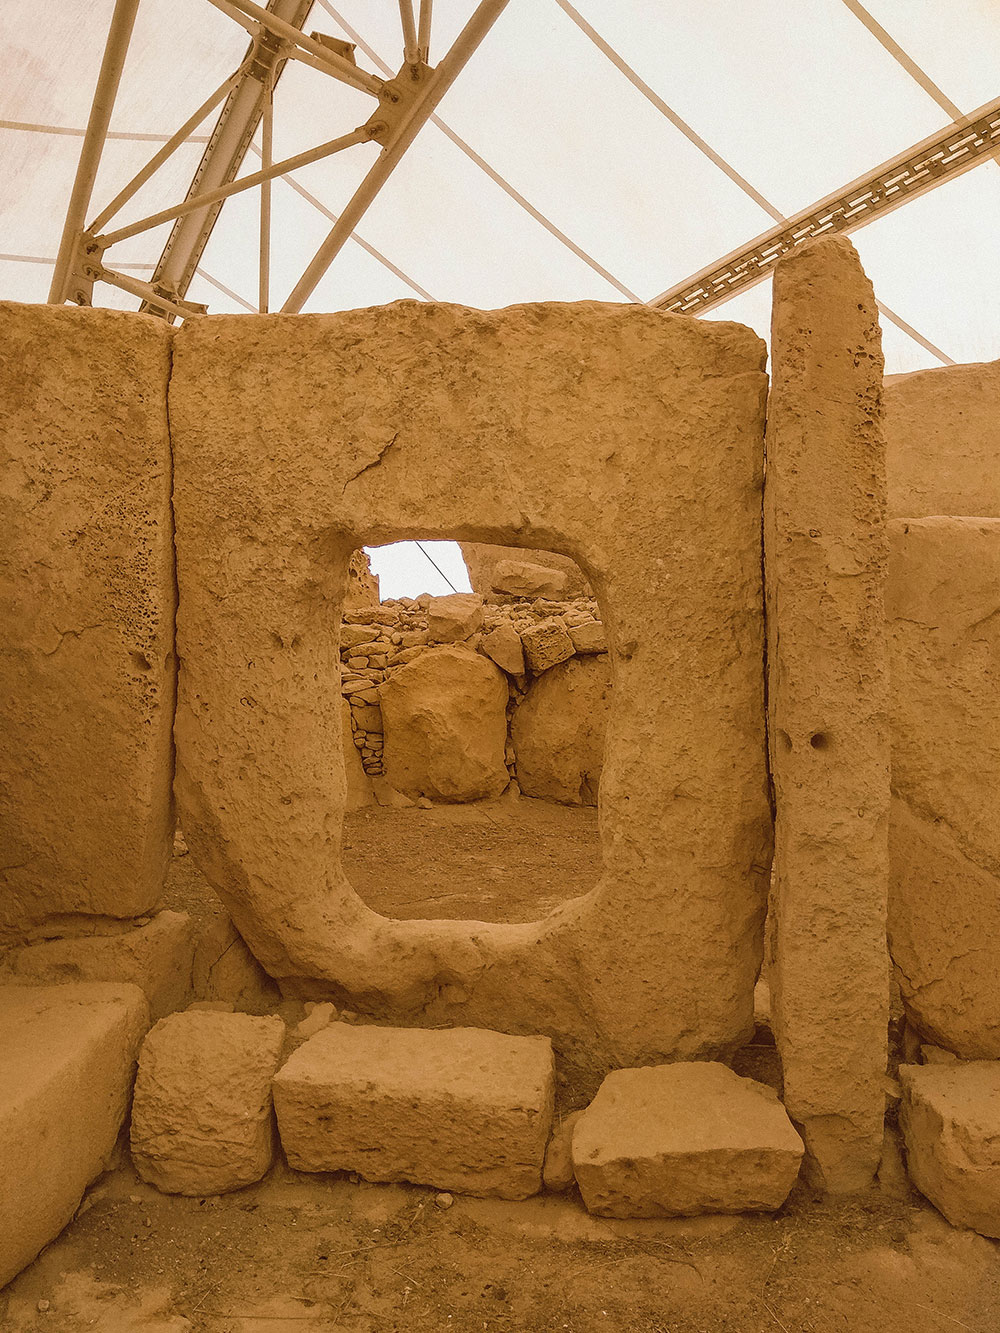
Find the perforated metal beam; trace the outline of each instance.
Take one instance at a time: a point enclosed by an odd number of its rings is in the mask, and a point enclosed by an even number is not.
[[[276,83],[288,58],[281,52],[279,39],[268,32],[260,41],[256,61],[226,99],[186,196],[187,200],[229,184],[236,178],[263,115],[268,76]],[[221,201],[206,209],[190,213],[175,222],[152,275],[151,285],[173,299],[184,299],[222,208]],[[312,6],[312,0],[270,0],[266,11],[294,28],[301,28]],[[141,309],[161,313],[152,303],[144,302]]]
[[[994,157],[1000,150],[1000,99],[995,100],[926,139],[809,208],[780,223],[747,244],[657,296],[648,304],[675,313],[698,313],[767,278],[782,255],[812,237],[851,232]]]

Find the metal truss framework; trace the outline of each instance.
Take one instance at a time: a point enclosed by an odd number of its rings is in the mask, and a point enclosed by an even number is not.
[[[404,64],[395,76],[326,0],[318,1],[355,41],[302,30],[313,0],[269,0],[265,9],[253,0],[206,0],[249,31],[252,42],[241,65],[155,154],[152,159],[86,228],[84,224],[105,138],[118,136],[107,129],[139,0],[117,0],[53,276],[49,301],[91,302],[94,281],[108,282],[140,298],[142,309],[173,319],[205,313],[207,307],[186,301],[187,288],[196,273],[247,309],[269,309],[271,181],[281,177],[330,218],[333,227],[282,308],[288,313],[300,310],[348,238],[361,218],[423,125],[430,119],[529,214],[630,300],[640,299],[557,228],[433,114],[434,109],[509,1],[483,0],[437,69],[428,65],[432,0],[399,0]],[[1000,150],[1000,99],[965,117],[857,0],[843,2],[935,101],[956,117],[955,123],[792,218],[785,218],[668,106],[566,0],[554,1],[663,115],[777,221],[774,228],[646,303],[676,313],[699,314],[767,277],[780,255],[812,236],[851,231],[992,157]],[[338,138],[275,164],[271,155],[274,88],[288,59],[295,58],[374,97],[379,107],[366,123]],[[259,283],[256,308],[198,267],[224,201],[240,191],[260,187]],[[100,231],[181,144],[197,138],[192,132],[222,103],[221,110],[184,201],[140,221],[111,231]],[[340,216],[332,213],[291,179],[290,172],[361,142],[380,142],[383,151]],[[149,271],[150,265],[103,263],[107,248],[171,219],[175,224],[148,281],[126,275],[125,269]],[[885,315],[942,361],[952,360],[887,307],[879,305]],[[355,47],[363,50],[386,75],[385,79],[357,67]],[[239,178],[238,174],[251,148],[261,159],[261,170]],[[427,294],[380,254],[371,251],[421,294]],[[261,128],[260,148],[252,141]]]
[[[696,313],[719,304],[738,292],[764,280],[782,255],[812,237],[852,231],[992,158],[1000,149],[1000,98],[886,162],[872,172],[772,228],[757,238],[653,299],[650,305],[676,313]]]
[[[139,1],[117,0],[54,270],[49,301],[91,303],[94,282],[106,282],[138,297],[144,309],[171,319],[206,313],[206,307],[184,300],[224,200],[240,192],[260,186],[259,310],[269,309],[270,183],[275,178],[360,143],[377,142],[383,149],[284,304],[284,312],[299,312],[418,133],[509,1],[482,0],[437,67],[428,65],[433,0],[420,0],[419,17],[411,0],[399,0],[405,62],[396,76],[384,79],[357,67],[353,44],[324,33],[304,34],[300,29],[312,6],[311,0],[269,0],[266,9],[251,0],[207,0],[249,32],[253,41],[242,63],[154,155],[146,165],[87,226],[85,222]],[[378,107],[365,123],[336,139],[276,163],[271,160],[273,91],[287,59],[297,59],[374,97]],[[221,102],[222,110],[184,201],[113,231],[101,230]],[[104,263],[105,252],[117,244],[172,219],[175,225],[149,282]],[[261,171],[237,176],[259,126],[262,130]]]

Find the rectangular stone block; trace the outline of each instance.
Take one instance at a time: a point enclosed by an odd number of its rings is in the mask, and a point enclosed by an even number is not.
[[[554,1064],[550,1040],[542,1037],[515,1037],[481,1029],[419,1030],[347,1025],[335,1022],[301,1046],[274,1078],[274,1098],[281,1140],[290,1165],[305,1171],[350,1170],[372,1181],[408,1181],[474,1195],[525,1198],[541,1189],[541,1172],[553,1114]]]
[[[802,1142],[773,1090],[716,1062],[680,1062],[669,1065],[612,1071],[606,1078],[593,1101],[576,1121],[572,1141],[573,1169],[588,1211],[614,1217],[654,1217],[778,1209],[783,1204],[797,1178],[803,1154]]]
[[[0,986],[0,1288],[13,1278],[71,1220],[88,1185],[107,1168],[129,1103],[138,1047],[148,1026],[148,1009],[139,988],[95,983],[52,986]]]
[[[1000,1063],[994,1061],[900,1066],[899,1075],[903,1090],[900,1121],[906,1147],[907,1169],[915,1185],[954,1226],[969,1228],[991,1238],[1000,1238]]]
[[[886,377],[884,392],[889,511],[892,517],[907,518],[950,515],[1000,518],[1000,470],[996,466],[998,426],[1000,418],[1000,361],[943,367]]]
[[[0,964],[0,978],[23,983],[108,982],[136,984],[145,994],[153,1023],[187,1004],[192,997],[192,973],[195,943],[195,925],[187,913],[162,911],[140,928],[120,933],[51,940],[10,950]]]
[[[772,377],[766,437],[765,578],[768,615],[769,741],[776,800],[776,834],[773,901],[776,914],[775,957],[771,978],[776,1037],[784,1072],[785,1105],[806,1142],[807,1169],[815,1183],[835,1193],[868,1185],[882,1153],[887,1033],[886,905],[888,886],[889,753],[884,599],[887,567],[885,448],[881,424],[882,345],[874,293],[851,244],[840,236],[804,245],[783,259],[775,271],[772,323]]]
[[[0,882],[0,941],[21,940],[74,914],[126,917],[143,914],[157,903],[172,839],[171,734],[175,686],[171,470],[166,409],[171,333],[161,320],[108,310],[0,303],[0,531],[0,688],[5,714],[4,744],[0,750],[0,843],[5,847]]]

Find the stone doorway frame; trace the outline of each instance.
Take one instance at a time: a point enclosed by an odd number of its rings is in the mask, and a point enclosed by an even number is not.
[[[170,397],[179,590],[176,790],[183,827],[196,859],[264,966],[302,994],[330,995],[374,1016],[422,1025],[466,1023],[552,1036],[567,1056],[591,1067],[726,1054],[748,1038],[760,956],[772,833],[765,751],[760,517],[766,381],[763,344],[749,329],[599,303],[527,306],[492,313],[404,301],[386,308],[320,316],[211,318],[188,324],[176,335]],[[601,817],[604,875],[593,891],[526,925],[388,919],[368,909],[345,879],[338,857],[343,801],[338,641],[340,602],[351,550],[419,535],[554,550],[575,558],[595,588],[607,626],[616,697],[609,725]]]

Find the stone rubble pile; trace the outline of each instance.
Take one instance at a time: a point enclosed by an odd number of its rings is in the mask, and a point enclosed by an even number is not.
[[[476,593],[397,599],[345,611],[341,631],[342,696],[350,708],[351,738],[368,778],[388,777],[393,786],[410,795],[458,802],[496,794],[514,779],[526,793],[574,803],[595,804],[610,688],[606,640],[596,599],[587,595],[561,601],[539,593],[552,584],[552,571],[528,562],[505,561],[499,565],[494,590],[483,597]],[[554,782],[548,773],[536,794],[520,770],[517,733],[526,734],[527,727],[514,728],[513,720],[544,674],[577,658],[582,667],[572,677],[579,684],[598,655],[602,661],[598,684],[585,692],[587,773],[580,779]],[[503,717],[503,781],[493,772],[448,785],[409,762],[414,750],[433,744],[437,750],[436,768],[462,765],[464,747],[474,742],[470,734],[445,738],[444,733],[456,727],[450,713],[474,705],[481,711],[478,725],[494,731]],[[428,722],[426,715],[438,667],[446,676],[460,674],[456,653],[474,654],[494,664],[496,688],[491,690],[466,663],[472,693],[490,697],[469,699],[461,689],[451,691],[443,678],[439,724]],[[409,715],[392,705],[393,696],[421,678],[420,699]],[[552,716],[566,711],[568,695],[548,683]],[[386,712],[393,714],[398,731],[395,746],[387,740]],[[402,756],[398,772],[388,773],[387,748]],[[403,738],[405,728],[414,727],[422,735]],[[420,677],[408,668],[421,661]],[[444,645],[454,648],[451,656],[439,652]]]

